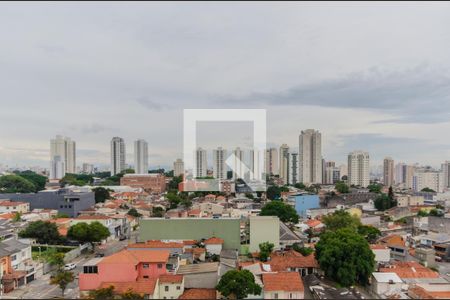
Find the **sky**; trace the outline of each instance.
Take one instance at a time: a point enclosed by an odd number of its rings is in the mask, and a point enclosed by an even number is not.
[[[127,163],[133,163],[133,141],[141,138],[149,141],[149,167],[170,167],[177,157],[182,157],[183,137],[183,109],[202,108],[254,108],[267,110],[267,137],[269,145],[278,147],[285,142],[293,149],[298,148],[298,136],[303,129],[314,128],[322,133],[322,152],[325,159],[345,163],[348,152],[361,149],[370,152],[372,165],[380,164],[386,155],[397,161],[437,166],[450,157],[450,3],[345,3],[274,3],[268,2],[172,3],[98,3],[14,3],[2,2],[0,9],[0,164],[11,166],[49,166],[49,140],[58,134],[67,135],[77,142],[77,163],[109,164],[110,139],[114,136],[124,137],[127,147]],[[246,124],[231,130],[211,125],[197,132],[204,133],[203,140],[211,143],[215,137],[218,145],[238,134],[245,141],[251,132]]]

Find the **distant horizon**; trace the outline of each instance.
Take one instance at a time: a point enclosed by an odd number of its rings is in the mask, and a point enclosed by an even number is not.
[[[77,163],[109,164],[109,142],[114,135],[124,138],[127,145],[127,161],[132,163],[132,142],[140,138],[147,140],[150,166],[171,166],[174,159],[183,157],[183,109],[202,108],[238,108],[267,109],[267,146],[285,144],[298,148],[298,136],[303,129],[314,128],[322,133],[322,153],[325,160],[345,163],[348,152],[360,149],[369,152],[372,166],[381,165],[383,157],[390,156],[395,162],[416,163],[437,167],[446,160],[450,160],[450,141],[446,137],[450,129],[450,15],[450,3],[410,3],[404,6],[389,2],[332,4],[302,2],[276,3],[133,3],[29,3],[25,6],[6,2],[0,5],[0,33],[2,37],[0,79],[0,115],[3,125],[0,131],[0,165],[49,167],[49,140],[58,134],[70,137],[77,142]],[[232,133],[226,140],[241,132],[239,128],[218,133],[214,130],[200,132],[209,143],[220,143],[223,134]]]

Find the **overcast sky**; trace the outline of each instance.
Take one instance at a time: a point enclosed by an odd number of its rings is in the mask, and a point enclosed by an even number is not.
[[[326,160],[344,162],[349,151],[360,149],[369,151],[372,164],[379,164],[384,156],[391,156],[397,161],[437,165],[450,157],[450,3],[395,3],[381,4],[341,3],[115,3],[0,3],[0,164],[12,166],[34,165],[49,166],[49,139],[58,134],[69,136],[77,142],[77,163],[109,164],[109,142],[113,136],[122,136],[127,144],[128,162],[132,163],[132,142],[140,137],[148,141],[151,167],[171,165],[174,159],[182,156],[182,113],[184,108],[267,108],[269,145],[286,143],[293,148],[298,147],[298,135],[302,129],[315,128],[322,132],[323,155]]]

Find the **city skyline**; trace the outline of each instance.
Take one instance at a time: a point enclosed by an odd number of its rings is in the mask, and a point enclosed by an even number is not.
[[[294,150],[299,132],[306,128],[315,128],[323,134],[322,152],[327,160],[344,163],[348,153],[356,149],[369,151],[373,165],[381,165],[385,155],[410,164],[418,162],[438,167],[442,161],[450,159],[450,142],[442,138],[450,129],[450,103],[447,90],[450,85],[449,33],[448,2],[427,6],[419,4],[404,6],[382,3],[370,5],[323,6],[312,4],[291,3],[280,6],[268,4],[228,4],[206,5],[138,4],[131,6],[104,4],[74,6],[69,3],[29,5],[20,7],[4,3],[0,16],[3,25],[0,30],[5,42],[0,52],[5,62],[0,70],[2,108],[0,116],[6,124],[14,124],[14,130],[0,130],[0,165],[48,167],[48,139],[58,133],[77,141],[77,163],[109,164],[109,140],[114,136],[122,136],[128,145],[140,137],[149,142],[149,165],[170,168],[174,159],[182,156],[182,108],[267,108],[268,147],[278,147],[284,143]],[[133,161],[133,151],[127,151],[126,161]],[[79,35],[66,35],[74,31],[84,33]],[[67,117],[68,111],[78,119]],[[110,47],[110,40],[115,40],[114,47]],[[352,29],[356,26],[362,30],[356,32]],[[111,25],[118,31],[110,32]]]

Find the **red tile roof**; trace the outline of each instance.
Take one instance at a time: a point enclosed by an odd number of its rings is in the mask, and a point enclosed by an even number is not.
[[[185,245],[194,245],[198,242],[195,240],[184,240],[183,243]]]
[[[6,213],[0,214],[0,219],[13,219],[16,215],[15,211],[14,213]]]
[[[288,292],[293,291],[300,292],[304,291],[304,286],[301,278],[299,272],[280,272],[276,273],[262,273],[262,280],[264,284],[264,291],[284,291]]]
[[[304,223],[308,226],[312,228],[322,224],[323,223],[318,220],[312,219],[311,219],[305,222]]]
[[[401,278],[439,278],[439,273],[435,272],[428,268],[423,266],[419,263],[414,261],[407,262],[398,262],[394,263],[391,267],[380,268],[380,272],[393,272],[397,274]]]
[[[159,282],[162,283],[181,283],[183,280],[183,275],[160,275],[159,278]]]
[[[98,264],[132,264],[136,265],[143,262],[150,263],[154,263],[167,262],[169,257],[170,252],[166,250],[128,250],[126,249],[111,255],[103,258]]]
[[[180,299],[216,299],[216,290],[214,289],[208,289],[194,288],[196,289],[191,289],[185,290],[183,294],[178,298]]]
[[[15,202],[7,200],[2,200],[4,201],[0,201],[0,206],[16,206],[25,204],[29,204],[28,203],[24,202],[18,202],[20,201]]]
[[[220,238],[214,237],[212,237],[204,241],[205,246],[206,245],[215,244],[223,244],[224,242],[224,240]]]
[[[272,271],[285,271],[291,268],[319,268],[319,265],[313,253],[307,256],[303,256],[303,255],[293,250],[289,250],[291,251],[277,252],[272,253],[270,261],[266,264],[270,264]]]
[[[384,245],[375,244],[371,244],[370,247],[372,250],[379,249],[387,249],[389,248]]]
[[[180,242],[164,242],[160,240],[150,240],[143,243],[138,243],[130,244],[129,243],[128,248],[183,248],[184,244]]]
[[[79,216],[75,219],[84,220],[103,220],[110,219],[110,217],[103,215],[83,215]]]
[[[136,293],[143,295],[153,295],[155,288],[157,280],[156,278],[148,278],[150,279],[136,281],[124,282],[102,282],[99,288],[107,288],[113,285],[114,289],[114,293],[122,294],[130,290]]]

